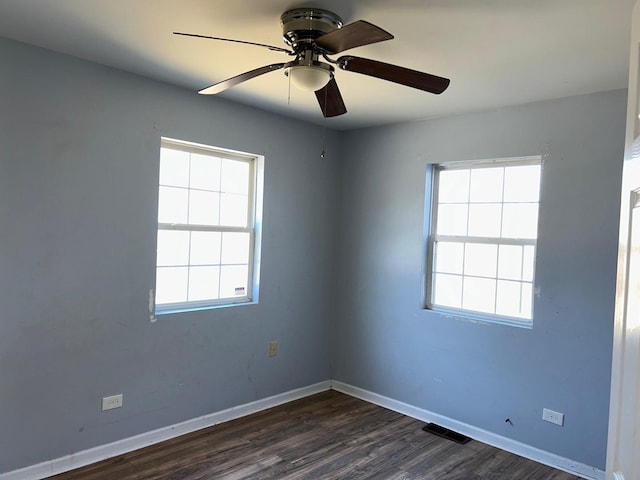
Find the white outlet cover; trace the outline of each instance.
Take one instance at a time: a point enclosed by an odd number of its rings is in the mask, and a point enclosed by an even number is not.
[[[563,426],[564,422],[564,414],[559,412],[554,411],[546,408],[544,408],[543,411],[542,419],[548,422],[561,426]]]
[[[114,396],[103,397],[102,402],[102,411],[118,408],[122,407],[123,403],[123,394],[113,395]]]

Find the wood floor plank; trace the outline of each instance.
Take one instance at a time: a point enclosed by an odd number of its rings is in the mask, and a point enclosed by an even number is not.
[[[558,480],[580,480],[574,476],[475,441],[461,445],[423,431],[423,422],[334,391],[327,391],[226,423],[198,431],[51,478],[57,480],[314,480],[322,479],[361,480]]]

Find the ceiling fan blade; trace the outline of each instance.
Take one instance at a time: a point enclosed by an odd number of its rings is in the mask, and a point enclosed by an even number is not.
[[[286,53],[290,55],[295,54],[290,50],[275,46],[265,44],[225,38],[209,36],[194,34],[178,32],[172,32],[176,35],[186,36],[191,37],[216,40],[237,43],[263,47],[267,48],[273,51]]]
[[[335,117],[347,113],[347,110],[337,84],[333,77],[324,88],[315,91],[315,94],[321,109],[323,113],[324,117]]]
[[[330,54],[337,54],[352,48],[393,39],[394,36],[377,26],[363,20],[359,20],[343,27],[323,35],[316,39],[315,44]]]
[[[276,70],[284,68],[285,63],[279,63],[261,67],[238,75],[222,81],[201,90],[197,93],[207,95],[216,94],[228,89],[241,83],[256,77],[270,72]]]
[[[439,94],[446,90],[450,83],[449,79],[414,70],[373,60],[351,56],[344,56],[339,58],[337,63],[341,69],[366,75],[393,82],[432,93]]]

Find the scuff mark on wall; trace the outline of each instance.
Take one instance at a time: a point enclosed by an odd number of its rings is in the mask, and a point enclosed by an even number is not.
[[[149,304],[149,311],[150,313],[149,318],[151,323],[156,323],[157,319],[154,314],[155,306],[155,302],[154,289],[150,289],[149,292],[149,296],[148,300]]]

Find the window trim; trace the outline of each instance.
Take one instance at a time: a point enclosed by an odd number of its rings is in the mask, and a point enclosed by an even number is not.
[[[543,155],[456,161],[429,164],[430,196],[427,210],[428,212],[426,234],[426,254],[423,309],[458,318],[497,324],[528,328],[532,328],[534,317],[534,302],[536,295],[536,279],[538,252],[537,244],[538,236],[534,239],[520,239],[508,238],[460,236],[436,234],[438,201],[439,172],[445,170],[455,170],[489,168],[516,166],[540,165],[540,190],[542,185],[544,161]],[[475,243],[497,245],[532,245],[534,249],[534,268],[532,280],[532,306],[530,319],[453,307],[444,306],[433,304],[433,296],[434,276],[433,267],[435,247],[436,242],[446,240],[460,241],[464,239],[468,243]],[[538,230],[539,232],[541,196],[538,200]]]
[[[264,162],[264,157],[254,154],[164,137],[161,137],[160,147],[191,153],[217,156],[221,158],[237,161],[241,161],[249,164],[249,184],[247,216],[247,227],[243,227],[219,225],[210,225],[163,223],[157,222],[156,235],[160,230],[178,231],[232,232],[249,233],[249,258],[247,280],[247,290],[243,296],[226,298],[155,304],[155,280],[154,283],[153,305],[155,315],[161,315],[243,305],[254,304],[258,303],[261,241],[263,168]],[[153,273],[157,273],[158,266],[157,257]],[[162,186],[158,180],[158,187]]]

